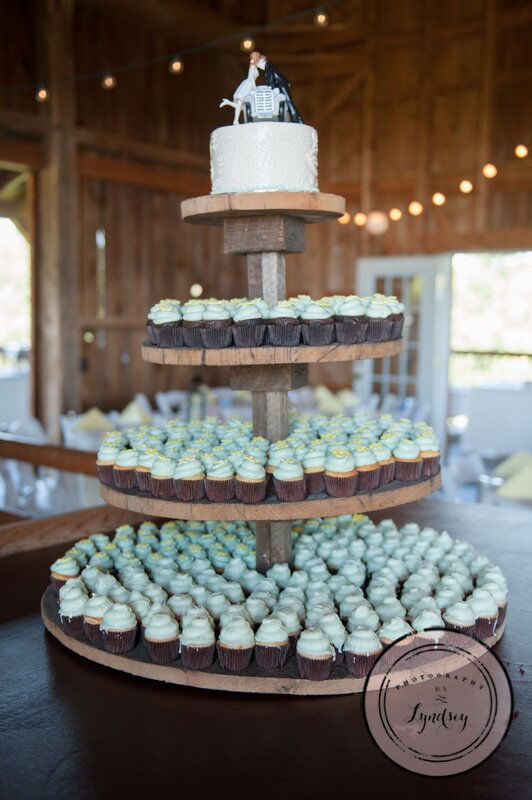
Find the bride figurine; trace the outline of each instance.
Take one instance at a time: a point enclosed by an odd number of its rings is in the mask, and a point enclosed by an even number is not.
[[[259,70],[256,64],[256,59],[252,57],[260,55],[253,53],[251,58],[247,77],[239,85],[234,92],[232,101],[225,97],[220,104],[220,108],[226,106],[230,106],[235,109],[233,125],[238,125],[243,106],[244,99],[250,92],[256,88],[256,80],[259,74]]]

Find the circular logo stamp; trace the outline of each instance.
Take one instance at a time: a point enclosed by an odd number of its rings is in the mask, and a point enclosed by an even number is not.
[[[475,767],[489,757],[503,740],[511,721],[513,706],[511,685],[505,670],[495,655],[476,639],[461,633],[445,630],[429,630],[422,633],[408,635],[387,648],[377,661],[366,681],[364,696],[364,713],[370,734],[383,753],[398,765],[418,774],[440,777],[462,773]]]

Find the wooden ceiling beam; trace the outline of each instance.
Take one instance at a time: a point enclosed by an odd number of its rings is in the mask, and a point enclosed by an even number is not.
[[[92,129],[77,127],[76,132],[77,143],[82,147],[104,152],[108,155],[113,154],[121,158],[128,158],[154,162],[206,172],[209,168],[209,161],[208,157],[185,151],[148,142],[141,141]]]

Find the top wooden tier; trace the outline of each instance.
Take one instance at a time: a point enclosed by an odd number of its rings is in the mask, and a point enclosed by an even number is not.
[[[345,199],[338,195],[316,192],[258,192],[252,193],[210,195],[192,198],[182,201],[181,206],[182,219],[199,224],[223,224],[224,220],[237,217],[275,215],[281,215],[299,219],[305,223],[324,221],[340,217],[345,211]]]

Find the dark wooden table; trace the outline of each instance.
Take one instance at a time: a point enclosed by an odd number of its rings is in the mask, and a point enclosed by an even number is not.
[[[0,559],[0,731],[0,799],[5,800],[98,800],[111,796],[130,800],[174,797],[291,798],[394,798],[532,798],[532,695],[529,676],[532,670],[531,607],[532,513],[484,506],[453,506],[432,500],[373,515],[376,520],[391,515],[399,525],[411,519],[470,541],[504,569],[511,592],[506,634],[495,650],[506,665],[513,685],[516,711],[511,729],[497,752],[486,762],[466,775],[444,779],[422,778],[396,767],[379,752],[366,731],[359,696],[308,698],[253,696],[208,692],[154,683],[104,669],[67,651],[43,630],[38,610],[40,597],[48,578],[48,565],[65,547],[55,547]]]

